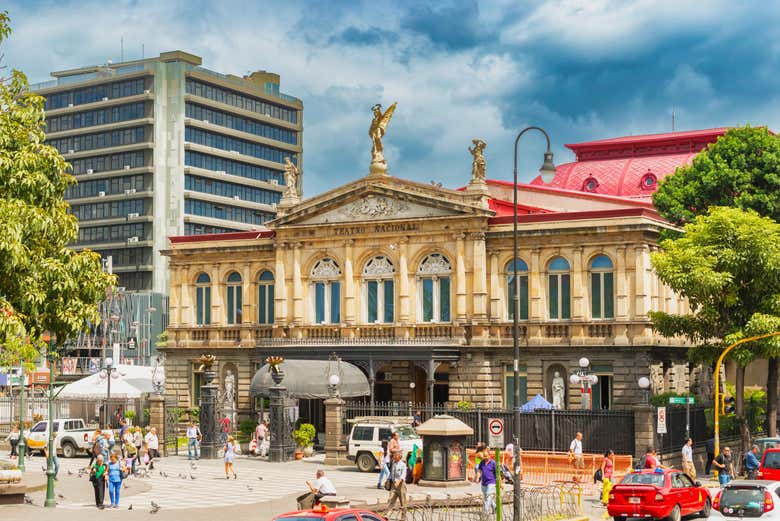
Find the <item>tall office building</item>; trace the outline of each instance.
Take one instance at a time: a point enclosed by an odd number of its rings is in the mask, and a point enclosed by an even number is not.
[[[283,164],[287,156],[302,169],[302,102],[279,91],[279,75],[260,70],[243,77],[218,73],[201,67],[202,58],[177,50],[154,58],[78,68],[51,73],[55,80],[31,86],[36,92],[46,97],[47,139],[71,164],[78,184],[69,188],[66,197],[81,225],[75,249],[89,248],[112,260],[112,269],[126,290],[168,294],[167,258],[158,253],[167,247],[167,236],[259,229],[273,217],[284,187]]]

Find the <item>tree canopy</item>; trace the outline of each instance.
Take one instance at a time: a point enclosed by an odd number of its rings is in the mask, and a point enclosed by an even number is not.
[[[689,165],[678,168],[675,174],[668,176],[662,181],[653,197],[654,205],[662,216],[671,222],[681,226],[692,221],[698,215],[706,212],[710,206],[727,206],[753,210],[780,222],[780,139],[763,127],[744,127],[730,129],[702,153],[698,154]]]
[[[85,328],[88,322],[98,321],[97,302],[103,299],[114,278],[103,271],[100,255],[89,251],[76,252],[65,247],[78,237],[77,219],[68,213],[69,206],[64,200],[65,188],[76,181],[68,172],[69,166],[55,148],[44,144],[44,98],[29,91],[28,80],[22,72],[14,70],[0,84],[0,343],[0,365],[29,361],[35,358],[43,344],[43,336],[46,331],[61,342]],[[10,29],[7,11],[0,14],[0,42],[7,38]]]

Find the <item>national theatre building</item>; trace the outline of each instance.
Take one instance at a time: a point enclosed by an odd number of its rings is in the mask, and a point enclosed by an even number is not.
[[[584,356],[599,379],[592,391],[593,409],[626,409],[640,401],[639,377],[650,377],[652,392],[677,391],[707,395],[711,385],[711,370],[687,362],[685,341],[663,338],[652,331],[648,311],[687,312],[687,303],[658,280],[649,261],[663,229],[670,227],[653,208],[650,197],[660,180],[718,138],[726,129],[637,136],[569,145],[577,161],[559,166],[550,184],[540,178],[518,187],[518,258],[513,257],[513,183],[485,178],[484,142],[474,140],[472,175],[464,175],[465,188],[453,190],[389,175],[381,164],[381,130],[367,176],[302,201],[292,189],[284,194],[277,217],[262,230],[170,238],[170,322],[166,356],[167,393],[184,407],[198,405],[201,378],[198,359],[205,351],[217,356],[217,383],[222,387],[227,374],[235,375],[238,412],[245,417],[256,408],[248,393],[251,379],[267,356],[278,355],[290,359],[328,359],[332,353],[364,370],[374,400],[454,403],[465,401],[481,407],[509,407],[513,400],[512,313],[519,312],[521,353],[521,400],[541,394],[551,401],[553,378],[565,379],[565,407],[580,408],[580,387],[568,381]],[[519,309],[514,309],[511,297],[519,288]],[[297,169],[290,164],[287,175],[298,176]]]

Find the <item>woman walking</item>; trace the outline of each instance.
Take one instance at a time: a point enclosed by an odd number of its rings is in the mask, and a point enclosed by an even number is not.
[[[104,458],[102,453],[96,455],[96,461],[91,465],[90,476],[89,478],[94,488],[95,504],[98,509],[105,509],[103,504],[106,485],[106,477],[107,467],[104,462]]]
[[[611,490],[612,486],[611,480],[613,476],[614,466],[614,452],[612,449],[608,449],[605,453],[601,466],[602,478],[602,488],[601,501],[603,505],[607,505],[609,498],[609,494]]]
[[[112,453],[110,457],[110,462],[108,466],[108,481],[109,495],[111,504],[109,508],[118,508],[119,504],[120,493],[122,486],[122,480],[126,475],[127,469],[123,462],[120,462],[118,455],[116,453]]]
[[[234,464],[235,448],[234,439],[232,436],[228,436],[224,449],[224,460],[226,479],[229,479],[229,473],[232,472],[234,479],[238,479],[236,473],[234,469]]]

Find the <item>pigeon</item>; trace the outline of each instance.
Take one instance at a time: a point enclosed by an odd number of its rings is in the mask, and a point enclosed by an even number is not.
[[[168,478],[168,474],[166,473],[162,473],[163,477],[167,478],[166,479]]]
[[[133,505],[131,504],[129,505],[127,510],[131,510],[133,509]]]
[[[161,507],[158,504],[153,501],[151,501],[151,505],[154,509],[155,508],[159,509]]]
[[[45,472],[47,471],[47,469],[45,465],[42,466],[42,471]]]
[[[26,495],[25,494],[24,499],[25,504],[33,505],[33,499]]]
[[[72,471],[68,469],[67,472],[68,475],[71,476],[73,475],[73,472]]]
[[[60,494],[57,494],[57,496],[59,499],[63,499],[63,500],[65,499],[64,495]]]
[[[253,488],[251,486],[247,485],[246,486],[247,490],[252,491],[253,491]]]
[[[258,479],[260,481],[264,480],[263,479],[263,478],[262,476],[258,476],[257,480]]]
[[[195,480],[197,478],[192,474],[189,475],[189,476],[191,480]]]
[[[153,506],[150,510],[150,514],[156,514],[160,509],[160,507],[158,506]]]

